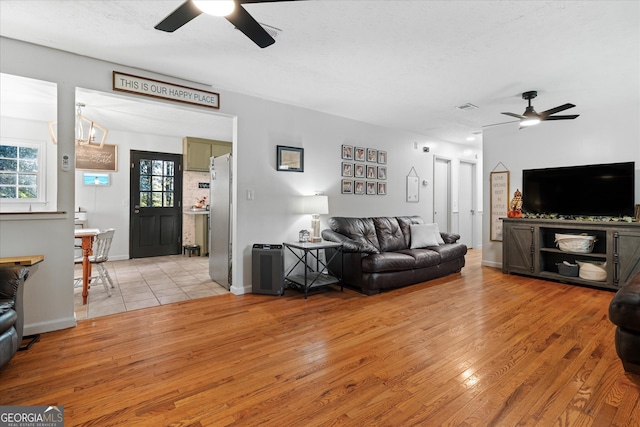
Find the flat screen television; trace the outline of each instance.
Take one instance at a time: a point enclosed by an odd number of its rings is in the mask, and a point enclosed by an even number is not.
[[[537,214],[556,214],[568,216],[604,216],[611,217],[634,216],[634,200],[635,196],[634,181],[635,166],[634,162],[617,163],[538,169],[523,170],[523,212]]]

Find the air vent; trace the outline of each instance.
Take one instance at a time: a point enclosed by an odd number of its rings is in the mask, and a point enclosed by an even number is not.
[[[454,107],[457,108],[457,109],[466,111],[471,110],[477,109],[479,108],[475,105],[470,103],[468,103]]]

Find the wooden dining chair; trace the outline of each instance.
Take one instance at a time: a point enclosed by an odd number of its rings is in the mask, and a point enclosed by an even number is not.
[[[89,256],[89,261],[92,267],[96,267],[98,274],[90,277],[90,283],[98,280],[101,281],[108,295],[111,296],[111,289],[115,287],[107,269],[104,264],[108,261],[108,256],[115,230],[116,229],[106,229],[95,236],[93,247],[93,255]],[[82,286],[82,277],[78,278],[74,278],[74,287]],[[82,256],[74,258],[74,264],[82,264],[83,260]]]

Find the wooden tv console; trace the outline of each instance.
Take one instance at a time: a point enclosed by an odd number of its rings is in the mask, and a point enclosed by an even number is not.
[[[624,286],[636,274],[640,273],[640,223],[616,222],[598,222],[567,220],[517,219],[503,218],[503,260],[502,267],[503,273],[522,274],[552,280],[614,290]],[[556,263],[579,261],[587,261],[606,262],[607,281],[596,281],[559,275]],[[561,251],[555,244],[555,233],[568,234],[581,234],[596,235],[596,240],[592,253],[578,253]]]

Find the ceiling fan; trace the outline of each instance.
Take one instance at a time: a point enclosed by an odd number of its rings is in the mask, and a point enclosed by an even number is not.
[[[542,121],[553,120],[568,120],[577,118],[580,115],[552,115],[576,106],[573,104],[569,103],[538,113],[536,112],[531,104],[531,100],[537,97],[537,91],[527,91],[522,94],[522,98],[528,101],[528,105],[525,111],[522,115],[508,112],[502,112],[502,114],[514,117],[520,119],[520,126],[523,127],[535,125]]]
[[[247,3],[255,3],[285,1],[293,1],[291,0],[228,0],[224,1],[216,0],[187,0],[153,28],[167,32],[173,32],[203,13],[211,14],[217,16],[223,16],[261,48],[264,48],[276,42],[273,38],[241,5]]]

